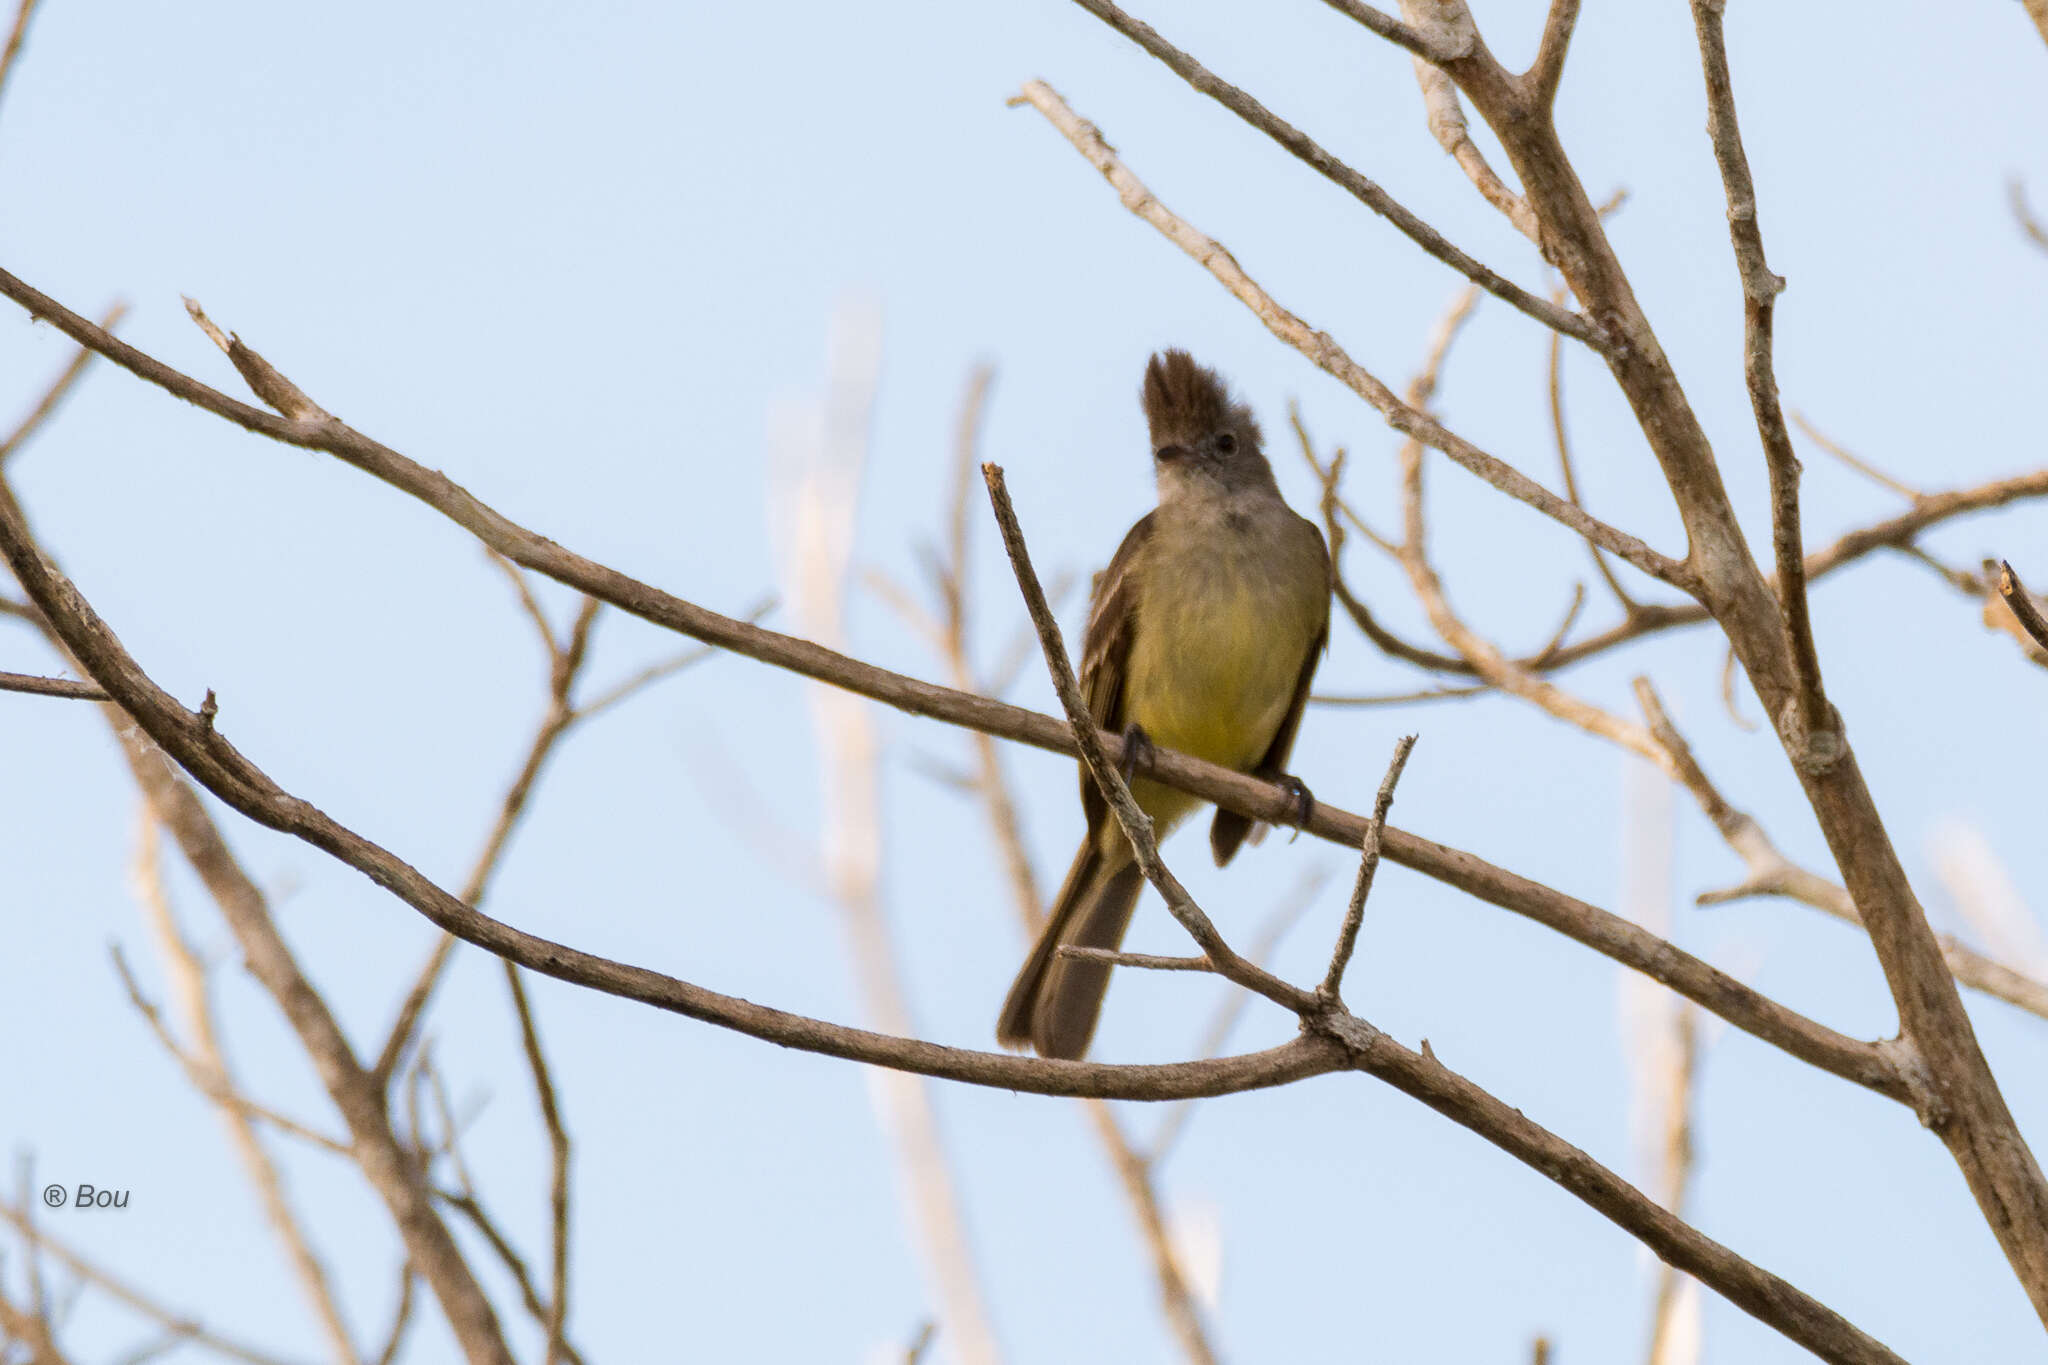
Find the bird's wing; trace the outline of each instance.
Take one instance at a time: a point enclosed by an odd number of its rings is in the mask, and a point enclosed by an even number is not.
[[[1290,705],[1265,753],[1252,771],[1256,775],[1273,781],[1283,776],[1309,696],[1312,679],[1329,638],[1328,593],[1323,598],[1322,622],[1301,663]],[[1224,866],[1236,852],[1256,823],[1240,813],[1219,808],[1211,827],[1212,853],[1218,866]],[[1327,579],[1329,575],[1329,558],[1319,530],[1303,519],[1322,554]]]
[[[1086,632],[1078,683],[1089,711],[1100,728],[1120,732],[1124,727],[1123,694],[1127,662],[1137,628],[1138,573],[1154,532],[1154,514],[1149,513],[1132,526],[1104,572],[1096,580]],[[1082,802],[1091,835],[1108,815],[1107,803],[1084,767],[1080,779]]]

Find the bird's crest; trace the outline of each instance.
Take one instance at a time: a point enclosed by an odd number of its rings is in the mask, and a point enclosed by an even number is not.
[[[1155,445],[1168,441],[1194,438],[1235,425],[1253,426],[1250,411],[1244,405],[1232,403],[1226,386],[1215,371],[1197,364],[1186,350],[1172,349],[1152,355],[1146,369],[1142,390],[1142,404]]]

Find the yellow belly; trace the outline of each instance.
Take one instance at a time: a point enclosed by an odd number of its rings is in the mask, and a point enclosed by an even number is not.
[[[1221,573],[1161,586],[1148,595],[1147,610],[1127,663],[1123,713],[1126,721],[1138,724],[1156,744],[1242,771],[1255,767],[1268,750],[1291,705],[1300,670],[1320,624],[1320,603],[1312,595],[1247,588],[1243,574]],[[1170,827],[1200,803],[1195,798],[1142,781],[1133,793],[1156,823]]]

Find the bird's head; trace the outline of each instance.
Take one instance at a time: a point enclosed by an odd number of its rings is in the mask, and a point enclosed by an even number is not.
[[[1175,349],[1152,355],[1146,369],[1141,393],[1162,497],[1205,488],[1227,491],[1273,482],[1270,468],[1262,452],[1260,430],[1248,406],[1232,401],[1225,384],[1213,370],[1198,365],[1187,352]]]

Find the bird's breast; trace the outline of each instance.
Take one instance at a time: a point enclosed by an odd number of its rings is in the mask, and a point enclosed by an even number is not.
[[[1325,619],[1327,596],[1319,555],[1310,563],[1296,550],[1297,537],[1254,523],[1236,527],[1220,517],[1181,544],[1166,541],[1148,567],[1144,604],[1128,663],[1124,712],[1158,744],[1241,770],[1252,768],[1263,756],[1289,709],[1302,665]]]

